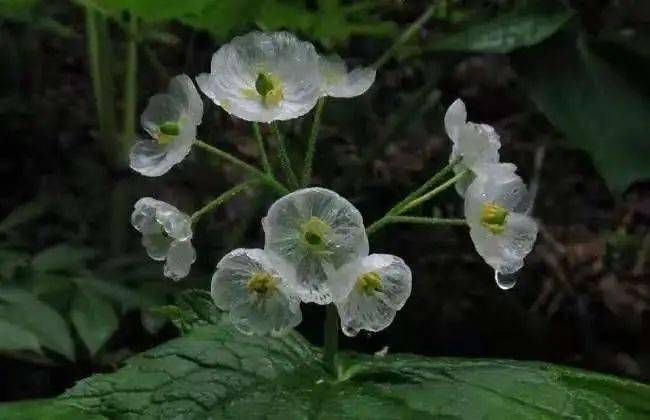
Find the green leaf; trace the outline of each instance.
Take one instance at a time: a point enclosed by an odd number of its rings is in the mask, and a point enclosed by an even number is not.
[[[10,212],[8,216],[4,218],[0,224],[0,234],[15,228],[20,225],[30,221],[39,217],[45,212],[46,206],[44,201],[40,200],[34,200],[21,205]]]
[[[91,355],[95,355],[99,350],[108,340],[117,329],[119,321],[115,312],[110,303],[92,290],[80,288],[72,301],[72,307],[70,311],[70,317],[79,335],[89,351]]]
[[[584,150],[590,154],[596,166],[612,191],[621,192],[636,180],[650,179],[650,166],[647,161],[650,154],[650,142],[647,137],[650,130],[650,104],[646,87],[627,74],[619,73],[616,67],[600,56],[586,39],[572,37],[568,34],[563,34],[546,43],[514,55],[513,62],[523,84],[535,103],[554,126],[564,133],[568,142],[572,147]],[[645,76],[650,72],[650,63],[645,60]],[[622,55],[617,55],[617,60],[621,60]]]
[[[7,20],[21,22],[29,22],[33,17],[35,13],[35,8],[41,0],[0,0],[0,20]]]
[[[435,359],[406,355],[390,355],[382,357],[341,354],[341,374],[334,378],[324,369],[319,352],[293,331],[282,338],[253,337],[240,334],[224,320],[217,325],[201,324],[181,337],[130,359],[126,367],[114,373],[96,375],[80,382],[61,397],[43,404],[43,412],[71,407],[84,413],[69,418],[85,418],[95,415],[111,418],[272,419],[361,419],[496,418],[599,418],[620,419],[647,418],[650,414],[650,386],[609,376],[540,363],[490,360]],[[0,406],[0,418],[14,418],[16,409]]]
[[[40,348],[38,340],[32,333],[21,327],[0,319],[0,352],[28,351],[32,351],[40,354]]]
[[[493,53],[509,53],[518,49],[538,44],[558,31],[571,18],[571,13],[563,10],[550,13],[528,12],[515,12],[499,16],[489,21],[473,24],[457,32],[436,37],[423,49],[427,51],[459,51]]]
[[[60,244],[44,250],[35,255],[32,261],[32,267],[37,271],[60,271],[75,270],[82,267],[87,260],[93,257],[95,253],[92,249],[75,247],[65,244]]]
[[[74,345],[72,341],[69,327],[60,314],[47,304],[39,300],[29,292],[16,288],[6,288],[0,288],[0,319],[20,327],[31,333],[37,340],[37,344],[64,356],[70,360],[74,360],[75,356]]]

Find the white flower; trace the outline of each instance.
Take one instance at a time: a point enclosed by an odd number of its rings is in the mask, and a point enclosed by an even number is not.
[[[228,312],[235,328],[246,334],[269,334],[277,335],[295,327],[301,322],[300,300],[293,290],[293,284],[295,280],[295,271],[279,258],[260,249],[237,249],[224,256],[217,265],[217,269],[212,278],[211,295],[217,307]]]
[[[378,331],[382,330],[391,324],[398,310],[403,307],[411,292],[412,273],[409,268],[402,259],[395,256],[383,254],[373,254],[341,267],[335,274],[336,286],[332,287],[341,322],[343,332],[348,336],[354,336],[362,329],[370,331]]]
[[[192,233],[190,217],[170,204],[147,197],[136,201],[131,218],[132,225],[143,234],[142,243],[150,257],[157,261],[166,261],[164,268],[164,275],[174,280],[180,280],[188,275],[192,264],[196,258],[196,253],[191,243]]]
[[[284,259],[296,269],[298,294],[304,302],[314,302],[320,304],[331,303],[332,297],[327,280],[336,269],[349,262],[368,255],[368,240],[360,212],[348,201],[334,192],[323,188],[308,188],[293,192],[277,200],[270,208],[263,222],[265,234],[265,250],[272,252]]]
[[[495,163],[499,161],[499,149],[501,145],[499,136],[491,126],[484,124],[478,124],[471,122],[467,122],[467,114],[465,105],[461,99],[457,99],[449,107],[444,118],[446,132],[453,144],[450,162],[462,156],[462,161],[454,167],[454,172],[458,173],[466,169],[470,169],[475,174],[480,165],[487,163]],[[473,178],[472,174],[461,178],[456,184],[456,190],[462,197]]]
[[[229,113],[244,120],[263,122],[292,119],[304,115],[312,109],[321,95],[321,78],[318,65],[318,55],[312,44],[301,41],[292,34],[285,32],[266,33],[253,32],[243,36],[236,37],[229,43],[222,46],[212,57],[211,72],[197,76],[197,82],[201,90],[213,101]]]
[[[358,96],[366,92],[375,81],[376,74],[376,70],[372,68],[366,67],[357,68],[349,72],[345,63],[339,56],[335,55],[329,56],[319,56],[320,69],[323,81],[323,91],[326,96],[348,98]]]
[[[189,77],[183,74],[173,78],[169,85],[168,93],[156,95],[150,98],[149,102],[141,117],[141,123],[152,139],[139,140],[132,148],[130,152],[130,167],[136,171],[146,176],[161,176],[187,156],[196,137],[197,127],[201,122],[203,113],[203,103],[193,83]]]
[[[508,282],[511,288],[515,283],[507,277],[523,267],[523,259],[533,248],[538,230],[536,222],[526,214],[528,203],[527,190],[521,178],[515,174],[516,168],[513,164],[501,164],[486,164],[479,168],[477,176],[466,191],[465,202],[465,215],[476,250],[495,271],[495,276],[501,288],[510,288],[503,285]],[[504,277],[501,283],[499,276]]]

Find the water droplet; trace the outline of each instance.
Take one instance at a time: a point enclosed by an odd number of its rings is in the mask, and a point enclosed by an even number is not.
[[[503,290],[507,290],[511,289],[516,285],[517,279],[515,274],[511,274],[507,275],[502,274],[495,270],[495,279],[497,286]]]

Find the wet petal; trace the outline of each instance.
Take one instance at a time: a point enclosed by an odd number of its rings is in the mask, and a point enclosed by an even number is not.
[[[142,244],[146,250],[149,257],[157,261],[163,261],[167,256],[170,246],[172,242],[172,239],[160,233],[156,234],[144,235],[142,239]]]
[[[156,208],[158,201],[149,197],[145,197],[140,199],[135,203],[133,212],[131,216],[131,223],[135,229],[142,233],[143,235],[158,234],[160,233],[160,226],[156,219]]]
[[[160,144],[153,140],[140,140],[132,147],[129,155],[130,167],[137,172],[143,175],[152,177],[164,175],[175,164],[166,160],[167,146]]]
[[[321,73],[323,80],[323,89],[326,95],[334,97],[348,98],[358,96],[366,92],[375,81],[376,73],[375,69],[367,67],[358,68],[348,73],[346,65],[339,56],[334,55],[326,57],[321,56],[319,61]]]
[[[185,277],[189,274],[191,266],[196,261],[196,252],[188,239],[184,241],[173,241],[167,254],[166,263],[164,267],[164,274],[165,276],[177,281]]]
[[[444,119],[444,123],[447,134],[453,143],[457,142],[460,135],[460,130],[466,124],[467,114],[465,104],[461,99],[456,99],[449,107],[446,112]]]
[[[190,120],[191,124],[196,126],[201,124],[203,113],[203,102],[192,81],[187,75],[182,74],[173,78],[169,86],[169,94],[182,106],[184,113]]]

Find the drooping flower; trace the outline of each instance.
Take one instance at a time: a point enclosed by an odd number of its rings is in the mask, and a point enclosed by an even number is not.
[[[477,170],[485,163],[497,163],[499,159],[500,139],[494,128],[486,124],[479,124],[467,121],[467,114],[465,105],[461,99],[457,99],[449,107],[444,118],[446,132],[453,144],[449,162],[462,158],[460,162],[453,167],[456,174],[469,168],[472,172],[456,182],[456,191],[463,197],[467,188],[472,181]]]
[[[360,212],[348,201],[333,191],[321,188],[309,188],[296,191],[281,198],[272,205],[263,221],[265,236],[265,250],[272,252],[285,260],[296,268],[297,292],[303,301],[324,304],[332,302],[332,296],[328,283],[328,279],[334,271],[347,263],[368,255],[368,240]]]
[[[132,148],[130,152],[130,167],[141,174],[152,177],[162,175],[168,171],[187,156],[196,137],[197,127],[201,122],[203,113],[203,103],[193,83],[189,77],[183,74],[173,78],[169,85],[168,92],[151,97],[147,106],[141,117],[141,124],[151,138],[138,141]]]
[[[224,45],[212,56],[211,73],[197,76],[197,82],[200,88],[210,99],[229,113],[241,119],[266,123],[277,120],[286,120],[299,117],[312,110],[321,94],[321,78],[318,65],[318,55],[313,45],[308,42],[301,41],[292,34],[285,32],[264,33],[256,31],[233,39],[230,43]]]
[[[281,334],[298,325],[302,319],[299,297],[294,293],[295,270],[280,259],[272,254],[260,249],[237,249],[224,256],[217,265],[217,269],[212,278],[211,295],[217,307],[228,312],[235,328],[246,334]]]
[[[475,178],[466,191],[465,202],[465,215],[476,250],[481,256],[495,271],[495,277],[500,288],[509,288],[515,285],[510,275],[522,268],[524,257],[533,249],[538,229],[536,222],[526,214],[529,206],[526,186],[520,177],[515,174],[516,168],[513,164],[483,164]]]
[[[320,69],[323,81],[323,91],[325,95],[333,97],[348,98],[358,96],[366,92],[375,81],[376,73],[375,69],[368,67],[363,67],[357,68],[349,72],[345,63],[338,55],[332,55],[328,56],[320,56],[319,61]]]
[[[169,204],[146,196],[137,201],[134,206],[134,210],[131,217],[131,222],[135,229],[143,234],[142,243],[150,257],[157,261],[165,261],[164,275],[174,280],[180,280],[188,275],[192,264],[196,258],[196,253],[191,243],[192,233],[191,221],[189,216],[181,212],[175,207]]]
[[[352,262],[341,267],[334,275],[331,287],[339,314],[343,332],[348,336],[354,336],[362,329],[375,332],[382,330],[391,324],[398,310],[402,308],[411,293],[412,274],[410,269],[401,258],[392,255],[380,254],[373,254],[366,257]]]

